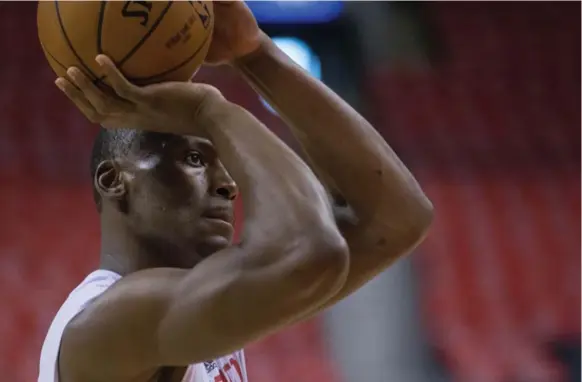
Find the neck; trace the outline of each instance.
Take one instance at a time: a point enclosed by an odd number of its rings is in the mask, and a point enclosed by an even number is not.
[[[184,250],[161,239],[141,237],[130,228],[124,218],[111,213],[106,216],[102,212],[101,221],[101,236],[100,269],[110,270],[123,276],[144,269],[162,267],[191,268],[201,259],[191,250]]]

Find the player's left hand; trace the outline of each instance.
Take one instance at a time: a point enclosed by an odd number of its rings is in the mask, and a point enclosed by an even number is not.
[[[254,16],[244,1],[240,0],[232,1],[217,1],[213,2],[215,18],[214,29],[211,45],[205,62],[212,65],[230,63],[253,52],[259,48],[264,35],[260,29]]]
[[[178,82],[165,82],[139,87],[129,82],[119,70],[111,59],[103,55],[99,55],[96,60],[101,70],[98,74],[107,78],[109,87],[100,87],[78,68],[74,67],[68,69],[66,77],[59,78],[54,82],[77,107],[91,122],[100,124],[104,127],[113,129],[126,127],[157,132],[179,134],[189,134],[200,130],[199,116],[205,113],[208,108],[223,98],[220,92],[215,88],[209,85],[184,81]]]

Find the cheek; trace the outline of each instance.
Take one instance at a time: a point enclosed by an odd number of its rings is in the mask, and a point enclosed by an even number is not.
[[[209,184],[207,178],[203,172],[192,174],[177,168],[161,170],[137,175],[130,184],[129,198],[135,212],[147,219],[155,218],[167,221],[173,219],[183,222],[199,216],[207,193]]]
[[[160,203],[171,209],[176,209],[191,206],[203,198],[207,185],[206,178],[204,173],[190,174],[179,167],[173,167],[158,170],[149,177],[149,187],[152,197],[159,199]]]
[[[191,196],[200,202],[204,199],[208,192],[209,183],[207,178],[204,173],[200,173],[188,178],[189,187],[191,191]]]

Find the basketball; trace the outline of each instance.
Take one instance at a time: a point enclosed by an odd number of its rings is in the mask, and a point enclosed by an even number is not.
[[[86,73],[95,83],[107,82],[106,78],[100,77],[95,57],[99,54],[106,54],[113,60],[124,75],[134,84],[142,85],[166,81],[189,81],[203,63],[211,42],[214,24],[213,3],[208,1],[40,1],[37,10],[37,23],[39,39],[45,55],[50,65],[58,76],[65,77],[67,67],[75,66]]]

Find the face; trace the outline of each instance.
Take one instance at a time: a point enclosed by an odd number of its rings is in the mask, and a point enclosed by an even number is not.
[[[200,137],[185,137],[166,134],[148,133],[136,142],[137,146],[122,165],[124,178],[127,216],[133,229],[143,237],[165,245],[176,246],[204,257],[230,245],[233,235],[233,206],[237,191],[236,185],[220,161],[210,141]]]

